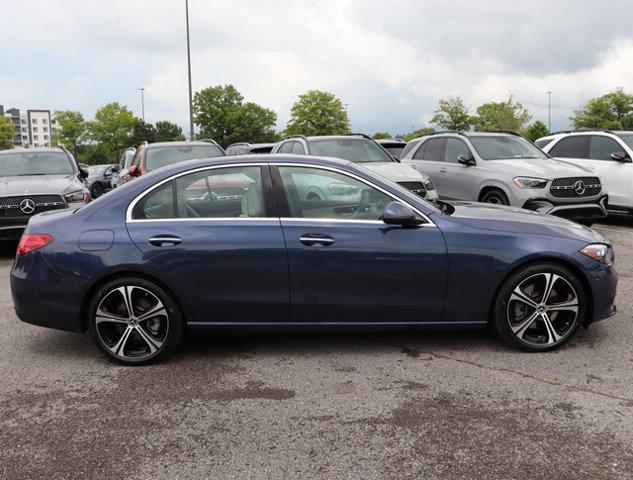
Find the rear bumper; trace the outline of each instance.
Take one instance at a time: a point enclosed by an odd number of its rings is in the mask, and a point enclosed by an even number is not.
[[[522,208],[545,214],[550,214],[574,220],[597,220],[607,216],[607,206],[608,196],[604,195],[597,200],[591,202],[581,203],[557,203],[547,199],[531,199],[525,202]]]
[[[10,275],[10,284],[14,307],[17,315],[23,322],[46,327],[77,332],[81,332],[85,330],[81,317],[81,311],[83,295],[87,284],[80,280],[59,274],[50,267],[40,252],[33,252],[17,258]]]

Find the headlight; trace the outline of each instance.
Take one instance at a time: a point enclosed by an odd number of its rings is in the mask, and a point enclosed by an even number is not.
[[[512,180],[516,186],[520,188],[533,189],[538,189],[545,188],[547,184],[548,180],[539,178],[525,177],[516,177]]]
[[[89,193],[82,190],[80,190],[67,194],[65,194],[64,197],[67,203],[88,202],[89,200]]]
[[[606,265],[611,264],[611,259],[609,253],[609,247],[604,244],[590,244],[579,251],[589,257],[593,259]]]

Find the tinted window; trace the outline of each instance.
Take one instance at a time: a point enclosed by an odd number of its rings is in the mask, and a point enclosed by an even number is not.
[[[395,144],[393,145],[382,145],[390,154],[398,158],[400,158],[402,154],[404,149],[404,145]]]
[[[279,153],[290,153],[292,152],[293,144],[296,142],[287,142],[283,144],[282,143],[281,149],[280,147]]]
[[[589,136],[583,135],[577,135],[564,138],[554,145],[549,152],[550,155],[555,157],[572,158],[588,158],[589,154]]]
[[[395,160],[382,148],[372,140],[361,138],[349,137],[351,138],[340,138],[318,139],[309,140],[311,154],[317,155],[334,157],[361,163],[366,162],[394,162]]]
[[[470,156],[470,151],[465,142],[459,139],[451,138],[447,138],[444,157],[444,161],[453,163],[457,163],[457,159],[458,155],[462,154],[468,157]]]
[[[135,219],[166,219],[175,218],[175,214],[173,198],[173,182],[170,181],[151,192],[138,202],[134,208],[132,217]]]
[[[421,140],[414,140],[407,143],[402,152],[401,157],[403,157],[408,154],[408,153],[419,145],[420,141]]]
[[[205,145],[188,145],[169,146],[165,146],[148,148],[146,156],[145,167],[146,171],[151,171],[161,167],[191,159],[215,157],[223,155],[222,151],[215,145],[211,144]]]
[[[616,134],[629,148],[633,148],[633,134],[629,133],[616,133]]]
[[[537,140],[534,142],[537,147],[542,148],[543,148],[547,145],[553,140],[551,139],[540,139],[542,140]]]
[[[443,154],[445,139],[441,138],[431,138],[425,142],[422,146],[425,150],[420,149],[416,154],[415,158],[419,158],[424,160],[439,161],[443,161]]]
[[[65,153],[61,152],[12,152],[0,155],[0,177],[35,175],[51,175],[56,174],[65,175],[69,175],[74,173],[71,161]]]
[[[624,150],[614,139],[603,136],[597,136],[591,136],[590,147],[590,153],[589,158],[599,160],[611,160],[611,154],[615,152]]]
[[[300,167],[279,167],[290,209],[293,217],[348,220],[379,220],[387,204],[392,201],[391,197],[360,181],[339,173],[320,169]]]
[[[305,150],[303,146],[300,142],[296,142],[295,140],[292,150],[292,153],[297,154],[305,154]]]
[[[262,183],[261,168],[253,166],[211,169],[182,176],[177,178],[176,183],[178,216],[182,218],[258,218],[266,216]]]
[[[542,151],[520,136],[509,135],[499,136],[480,136],[472,136],[468,138],[481,158],[485,160],[508,159],[541,158],[547,158]]]

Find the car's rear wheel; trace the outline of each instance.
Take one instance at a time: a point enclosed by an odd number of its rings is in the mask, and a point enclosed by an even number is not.
[[[182,333],[182,316],[174,300],[166,291],[154,283],[141,278],[129,277],[110,281],[97,290],[89,305],[89,325],[94,341],[110,358],[126,364],[143,364],[151,362],[165,355],[177,345]]]
[[[102,184],[100,183],[96,183],[94,184],[93,184],[90,191],[91,195],[92,198],[95,199],[101,196],[104,192],[104,188]]]
[[[481,198],[481,202],[502,205],[509,205],[509,201],[506,195],[503,191],[497,189],[493,189],[486,192]]]
[[[585,291],[579,279],[567,269],[556,264],[540,263],[523,268],[507,279],[498,292],[494,305],[493,322],[496,331],[509,343],[529,351],[544,351],[556,348],[568,341],[583,321],[587,304]]]

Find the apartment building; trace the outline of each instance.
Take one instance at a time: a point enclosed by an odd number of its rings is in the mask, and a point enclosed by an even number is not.
[[[50,110],[44,110],[30,109],[23,113],[18,108],[4,109],[4,106],[0,105],[0,115],[9,118],[14,125],[15,131],[14,145],[25,147],[48,147],[52,145],[53,131],[58,128],[57,122],[51,114]]]

